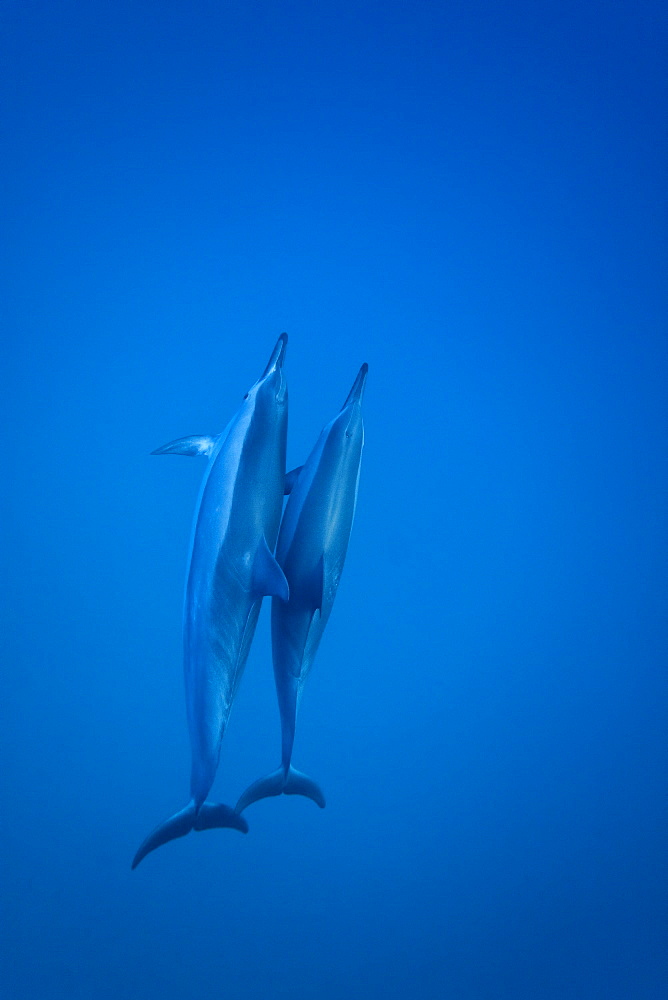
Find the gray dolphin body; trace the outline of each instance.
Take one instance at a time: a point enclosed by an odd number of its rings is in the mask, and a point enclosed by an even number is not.
[[[364,438],[361,403],[368,367],[364,363],[341,411],[323,430],[305,465],[288,476],[288,482],[295,476],[280,528],[276,556],[289,584],[289,602],[275,597],[272,603],[272,635],[273,661],[282,730],[282,762],[277,770],[248,787],[235,806],[238,813],[261,798],[283,794],[302,794],[324,808],[325,800],[319,785],[291,766],[297,711],[305,683],[333,605],[346,555],[355,511]]]
[[[280,520],[285,484],[285,460],[287,425],[287,391],[282,370],[287,335],[280,336],[263,375],[248,392],[243,403],[222,434],[215,437],[188,437],[167,444],[153,454],[207,455],[208,459],[194,518],[184,604],[184,664],[187,716],[192,755],[190,800],[185,808],[157,827],[142,844],[133,859],[133,869],[150,851],[193,830],[230,826],[247,833],[247,822],[227,805],[204,803],[216,775],[223,736],[249,651],[263,596],[272,594],[287,601],[289,592],[285,577],[273,555]]]

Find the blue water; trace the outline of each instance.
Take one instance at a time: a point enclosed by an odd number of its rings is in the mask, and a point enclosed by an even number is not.
[[[0,14],[3,135],[3,545],[0,994],[8,1000],[222,999],[657,1000],[668,994],[666,850],[667,708],[668,403],[665,82],[666,15],[661,3],[399,2],[4,0]],[[323,785],[328,808],[295,798],[262,801],[248,810],[249,835],[224,830],[192,835],[162,848],[130,872],[131,857],[150,828],[186,802],[189,760],[181,671],[180,614],[190,522],[203,466],[197,460],[149,457],[150,450],[177,436],[220,431],[260,372],[280,331],[288,331],[289,467],[299,464],[367,361],[366,439],[357,515],[340,590],[303,701],[293,762]],[[232,804],[248,783],[278,764],[279,738],[265,605],[223,751],[215,796]]]

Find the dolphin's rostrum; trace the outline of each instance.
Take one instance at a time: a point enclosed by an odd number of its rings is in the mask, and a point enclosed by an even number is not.
[[[341,411],[323,430],[304,466],[288,475],[286,490],[291,490],[279,532],[276,557],[287,579],[290,593],[288,602],[279,594],[272,600],[272,641],[274,670],[282,728],[282,761],[277,770],[246,788],[235,808],[239,814],[250,804],[264,797],[285,794],[304,794],[322,807],[326,804],[322,791],[315,782],[291,766],[297,712],[303,688],[332,608],[346,555],[355,511],[364,436],[361,404],[368,368],[363,364]]]
[[[254,384],[225,430],[218,437],[190,436],[158,448],[154,454],[204,455],[209,457],[194,517],[184,604],[184,664],[187,716],[192,755],[190,800],[185,808],[157,827],[141,845],[132,863],[133,869],[153,849],[192,830],[229,826],[247,833],[247,822],[227,805],[205,803],[218,767],[221,743],[251,644],[263,596],[271,595],[287,602],[289,591],[285,576],[273,556],[284,494],[287,421],[287,390],[282,369],[288,335],[282,334],[260,379]]]

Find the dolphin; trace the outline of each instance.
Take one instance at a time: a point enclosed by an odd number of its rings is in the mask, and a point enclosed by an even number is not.
[[[265,797],[283,794],[300,794],[310,798],[321,807],[325,806],[324,795],[317,784],[291,765],[297,711],[304,686],[333,606],[349,543],[357,497],[364,435],[361,405],[368,367],[363,363],[341,411],[324,429],[304,465],[288,474],[286,489],[290,493],[280,528],[276,556],[289,584],[289,602],[279,594],[272,600],[272,646],[274,671],[282,729],[282,759],[279,769],[249,786],[237,802],[236,811],[240,814],[251,804]]]
[[[282,369],[288,336],[281,334],[263,373],[245,396],[244,401],[224,431],[218,436],[191,436],[167,443],[152,454],[202,455],[209,458],[194,515],[183,612],[184,665],[187,714],[192,756],[189,804],[157,827],[140,846],[132,863],[133,870],[147,854],[167,842],[195,830],[229,826],[247,833],[247,822],[228,805],[205,803],[218,767],[221,744],[252,641],[263,596],[271,595],[286,601],[290,591],[284,574],[273,555],[280,520],[285,486],[285,461],[287,426],[287,390]]]

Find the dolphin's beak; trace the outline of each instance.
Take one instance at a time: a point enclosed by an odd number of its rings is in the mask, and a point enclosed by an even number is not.
[[[368,371],[368,364],[364,363],[361,367],[345,402],[341,410],[352,404],[357,402],[361,403],[367,375]]]
[[[282,333],[278,339],[267,365],[262,375],[260,380],[277,370],[282,368],[288,339],[287,333]]]

